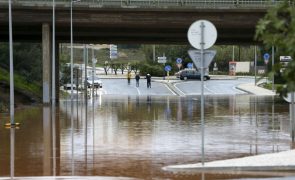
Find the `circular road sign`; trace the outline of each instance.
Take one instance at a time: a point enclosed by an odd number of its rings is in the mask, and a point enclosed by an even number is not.
[[[264,60],[269,60],[270,56],[268,53],[265,53],[263,57],[264,57]]]
[[[204,25],[203,29],[204,31],[204,38],[203,36],[204,43],[204,49],[207,49],[211,47],[215,42],[217,38],[217,31],[215,27],[210,21],[204,20],[197,20],[199,21],[195,21],[189,28],[187,35],[189,43],[195,48],[197,49],[201,49],[201,25]]]
[[[193,63],[188,63],[187,66],[189,68],[193,68]]]
[[[182,59],[181,58],[177,58],[176,61],[177,64],[181,64],[182,63]]]
[[[170,65],[166,65],[165,67],[165,71],[171,71],[171,66]]]
[[[264,63],[267,64],[268,64],[268,63],[270,56],[268,53],[265,53],[263,57],[264,57]]]

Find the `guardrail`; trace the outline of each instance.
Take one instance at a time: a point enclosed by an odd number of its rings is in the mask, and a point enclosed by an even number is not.
[[[210,8],[214,9],[221,8],[265,8],[276,5],[279,3],[283,2],[283,0],[82,0],[79,2],[75,3],[75,6],[86,6],[92,8],[104,7],[125,8],[181,8],[191,8],[189,9]],[[52,6],[52,0],[12,0],[12,4],[20,6]],[[69,6],[71,1],[69,0],[55,0],[56,6]],[[8,5],[8,0],[0,0],[1,4],[7,3]],[[294,2],[292,0],[288,0],[290,5],[294,6]]]

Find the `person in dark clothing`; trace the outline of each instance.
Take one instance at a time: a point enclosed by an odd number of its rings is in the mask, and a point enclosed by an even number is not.
[[[136,87],[139,87],[139,82],[140,78],[139,74],[136,74],[135,78],[136,80]]]
[[[149,74],[146,75],[147,83],[147,88],[151,88],[151,75]]]

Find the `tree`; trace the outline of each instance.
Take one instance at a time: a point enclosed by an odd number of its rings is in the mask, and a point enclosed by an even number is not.
[[[282,76],[286,81],[286,83],[282,90],[280,90],[280,93],[295,91],[295,47],[295,13],[294,0],[290,1],[285,0],[284,2],[274,7],[269,9],[267,13],[258,23],[256,29],[256,34],[255,36],[257,40],[262,41],[264,45],[268,48],[274,45],[277,50],[276,54],[283,55],[287,55],[292,57],[293,59],[288,65],[282,75]],[[278,63],[276,70],[271,73],[279,73],[278,69],[281,67]]]

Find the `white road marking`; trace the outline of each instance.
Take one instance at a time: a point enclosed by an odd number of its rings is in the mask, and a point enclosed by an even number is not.
[[[204,85],[204,89],[205,89],[212,93],[213,94],[217,94],[217,93],[213,91],[206,87],[208,86]]]
[[[175,93],[165,84],[164,84],[169,91],[174,95],[176,95],[176,93]]]
[[[138,95],[141,95],[140,91],[137,86],[136,89],[138,93]]]
[[[180,83],[176,83],[173,85],[180,93],[184,94],[183,95],[183,96],[187,95],[176,86],[176,85]]]

